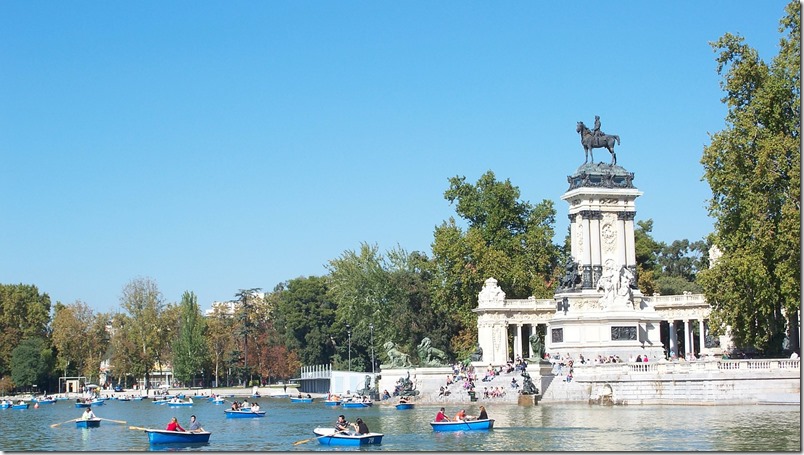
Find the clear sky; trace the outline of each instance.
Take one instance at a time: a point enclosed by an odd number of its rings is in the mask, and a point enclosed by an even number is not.
[[[680,239],[701,240],[714,229],[705,206],[711,195],[699,160],[711,134],[724,128],[725,111],[711,43],[727,32],[738,33],[769,62],[777,53],[785,0],[732,0],[656,2],[636,1],[263,1],[0,1],[0,284],[32,284],[66,305],[80,299],[98,311],[117,311],[123,286],[137,277],[154,279],[167,301],[179,301],[184,290],[194,291],[205,309],[215,300],[231,300],[239,290],[256,287],[269,291],[281,282],[301,276],[326,275],[325,263],[366,242],[379,245],[381,253],[397,246],[430,254],[434,228],[456,213],[443,196],[451,176],[465,176],[473,185],[488,169],[520,188],[522,201],[552,200],[557,208],[556,243],[566,235],[568,206],[560,198],[584,156],[575,127],[578,120],[590,125],[599,114],[604,132],[621,136],[617,163],[635,174],[637,221],[654,219],[654,238],[667,243]],[[610,162],[607,150],[595,149],[595,161]]]

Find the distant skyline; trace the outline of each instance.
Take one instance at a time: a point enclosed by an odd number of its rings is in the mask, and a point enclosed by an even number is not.
[[[397,247],[430,254],[434,228],[457,214],[443,197],[450,177],[463,175],[471,184],[488,171],[518,187],[525,202],[553,201],[557,212],[555,243],[561,243],[567,231],[566,180],[583,162],[584,155],[575,126],[578,120],[590,125],[599,114],[604,132],[621,136],[617,163],[635,174],[637,221],[652,219],[656,241],[701,240],[714,230],[705,206],[711,194],[699,162],[710,135],[724,128],[726,111],[711,43],[727,32],[742,35],[767,63],[778,53],[779,25],[786,1],[572,2],[277,1],[0,2],[0,151],[5,171],[0,182],[0,283],[34,284],[55,303],[85,302],[97,311],[117,311],[123,286],[141,276],[154,280],[168,302],[179,302],[184,291],[194,291],[202,307],[234,298],[238,290],[259,287],[269,293],[278,283],[302,276],[325,275],[327,262],[367,241],[385,251]],[[594,149],[595,162],[610,162],[608,151]]]

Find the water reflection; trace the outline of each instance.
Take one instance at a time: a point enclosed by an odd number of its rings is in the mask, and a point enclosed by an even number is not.
[[[0,451],[263,451],[332,451],[332,447],[319,445],[316,439],[296,446],[292,443],[313,437],[312,428],[319,426],[331,426],[341,412],[351,421],[361,416],[373,431],[385,434],[382,445],[344,450],[400,451],[570,451],[801,451],[800,407],[777,405],[723,406],[631,406],[609,407],[580,404],[542,404],[525,407],[484,402],[490,417],[495,419],[494,429],[489,431],[455,432],[434,432],[429,424],[440,406],[418,404],[415,409],[400,411],[391,406],[376,405],[366,409],[342,409],[317,403],[298,405],[279,399],[262,399],[260,405],[269,412],[264,419],[225,419],[222,406],[200,401],[190,408],[170,408],[152,405],[149,401],[109,402],[96,412],[99,417],[127,421],[126,425],[102,424],[99,428],[81,429],[66,424],[51,429],[50,424],[76,418],[81,414],[68,402],[22,411],[0,410]],[[176,416],[183,425],[187,423],[191,414],[195,414],[203,427],[213,433],[209,442],[199,446],[171,446],[149,445],[146,432],[128,427],[164,428],[171,417]],[[468,414],[477,414],[477,403],[463,405]],[[445,405],[448,412],[455,413],[460,407]]]

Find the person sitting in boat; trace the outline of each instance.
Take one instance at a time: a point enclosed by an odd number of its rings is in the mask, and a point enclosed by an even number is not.
[[[335,428],[336,432],[341,433],[348,433],[349,429],[350,423],[346,420],[344,415],[339,415],[335,425]]]
[[[461,421],[466,420],[466,414],[464,409],[462,409],[455,415],[454,420],[457,421]]]
[[[485,407],[481,405],[479,408],[480,412],[478,416],[477,415],[477,420],[484,420],[488,419],[488,417],[487,412]]]
[[[307,399],[312,398],[311,394],[308,393],[306,396]]]
[[[399,404],[404,404],[409,403],[409,400],[405,397],[400,397],[399,402]]]
[[[240,406],[241,409],[245,408],[249,408],[250,406],[250,405],[247,399],[244,399]]]
[[[96,419],[96,417],[94,413],[91,409],[91,407],[86,407],[81,417],[81,420],[85,420]]]
[[[260,411],[260,407],[258,403],[256,402],[251,405],[251,411],[256,413]]]
[[[450,420],[447,416],[446,416],[444,407],[441,407],[435,418],[435,422],[451,421]]]
[[[240,409],[239,403],[237,401],[233,401],[232,403],[231,410],[235,411],[239,411]]]
[[[166,429],[166,430],[171,431],[182,431],[182,432],[186,431],[185,429],[180,426],[176,417],[172,417],[171,421],[167,424]]]
[[[197,420],[195,415],[191,415],[190,420],[190,424],[187,431],[194,432],[203,432],[205,431]]]
[[[363,420],[361,419],[363,418],[358,417],[356,421],[356,423],[352,424],[357,434],[364,435],[369,433],[370,432],[367,426]]]

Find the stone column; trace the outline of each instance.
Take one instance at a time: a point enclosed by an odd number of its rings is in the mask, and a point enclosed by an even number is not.
[[[694,347],[692,343],[691,321],[688,319],[684,319],[683,322],[684,326],[684,330],[685,352],[684,354],[686,359],[687,354],[694,354]]]
[[[513,352],[514,360],[517,356],[522,357],[522,323],[517,323],[516,327],[516,331],[514,339],[514,343],[515,343]]]
[[[675,320],[668,320],[669,328],[669,339],[670,351],[674,352],[677,357],[679,355],[678,348],[678,344],[677,333],[676,329]]]
[[[531,343],[530,342],[530,337],[536,333],[536,324],[530,324],[530,329],[528,337],[528,351],[529,353],[528,358],[533,358],[534,356],[533,348]]]
[[[704,320],[702,319],[700,320],[699,321],[699,352],[703,352],[703,351],[705,347],[705,333]]]

